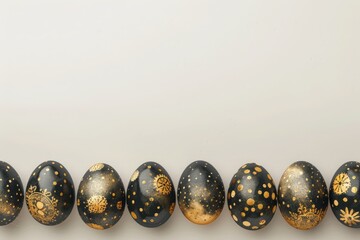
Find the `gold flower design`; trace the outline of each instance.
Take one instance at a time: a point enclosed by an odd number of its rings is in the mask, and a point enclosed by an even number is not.
[[[289,213],[291,217],[287,217],[286,220],[291,225],[299,229],[305,230],[310,229],[318,225],[325,215],[326,209],[325,211],[321,209],[314,208],[310,208],[310,209],[300,204],[299,207],[295,213],[290,211]]]
[[[353,208],[352,210],[351,208],[350,212],[347,206],[345,209],[345,211],[341,209],[341,213],[340,216],[341,216],[340,220],[344,222],[344,223],[349,226],[356,225],[359,221],[360,223],[359,217],[360,219],[359,212],[354,212]]]
[[[160,193],[164,195],[166,195],[170,194],[171,190],[172,190],[171,183],[170,179],[166,176],[164,174],[160,174],[155,177],[153,182],[154,184],[155,190]]]
[[[87,200],[87,206],[89,210],[90,213],[101,213],[105,211],[108,203],[105,197],[100,195],[96,195]]]
[[[339,195],[347,192],[348,190],[351,186],[351,181],[349,177],[346,173],[339,173],[335,178],[333,182],[333,187],[335,194]]]

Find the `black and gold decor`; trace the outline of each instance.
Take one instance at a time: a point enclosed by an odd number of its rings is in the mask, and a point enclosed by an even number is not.
[[[320,223],[326,214],[328,203],[328,192],[326,184],[322,175],[316,167],[305,161],[298,161],[289,166],[285,171],[281,177],[278,189],[278,202],[281,213],[285,220],[292,226],[301,230],[308,230],[314,228]]]
[[[22,208],[24,200],[24,192],[22,182],[18,174],[14,168],[6,162],[0,161],[0,226],[3,226],[13,222],[20,212]]]
[[[119,175],[114,168],[104,163],[97,163],[90,167],[83,177],[80,183],[77,194],[77,205],[78,211],[82,219],[89,227],[100,230],[109,228],[116,224],[123,215],[125,204],[125,191],[123,183]]]
[[[225,202],[225,192],[223,182],[217,170],[208,162],[199,160],[192,163],[185,168],[180,178],[177,191],[179,207],[186,218],[193,223],[198,224],[208,224],[216,220],[221,213]]]
[[[75,196],[73,180],[68,172],[63,165],[55,161],[48,161],[41,164],[34,170],[29,179],[26,189],[26,203],[29,211],[33,218],[40,223],[46,225],[56,225],[64,221],[68,217],[72,210],[74,205]]]
[[[275,185],[271,176],[265,168],[255,163],[249,163],[242,166],[233,177],[230,183],[227,195],[228,208],[234,221],[240,226],[248,230],[257,230],[266,226],[272,219],[277,207],[277,194]]]
[[[335,173],[331,181],[329,193],[330,203],[333,212],[336,218],[343,224],[348,227],[355,228],[360,228],[360,195],[359,191],[360,183],[360,162],[351,161],[343,164],[339,168]]]
[[[142,226],[151,228],[153,227],[157,227],[165,223],[170,217],[174,210],[176,200],[174,186],[172,181],[166,170],[159,164],[155,162],[146,162],[137,168],[132,175],[127,188],[127,199],[128,209],[133,219]]]

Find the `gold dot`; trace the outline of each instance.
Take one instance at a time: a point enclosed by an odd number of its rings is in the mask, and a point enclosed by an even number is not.
[[[131,212],[131,216],[134,217],[132,218],[136,220],[137,218],[137,216],[135,212]]]
[[[143,222],[146,223],[148,221],[145,219],[143,219]]]
[[[153,199],[155,198],[151,197],[149,199],[151,202],[155,200]]]
[[[237,223],[238,219],[235,215],[232,215],[232,216],[235,222],[236,221]]]
[[[236,193],[235,193],[234,189],[232,192],[231,190],[231,197],[234,198]]]
[[[53,185],[56,186],[57,184],[56,180],[55,182],[54,180]]]
[[[254,205],[255,203],[254,199],[250,198],[249,198],[246,203],[250,206]]]
[[[258,194],[261,195],[262,194],[262,190],[258,190]]]
[[[269,198],[269,192],[267,191],[264,192],[264,197],[267,198]]]
[[[247,227],[251,226],[251,223],[247,221],[243,221],[243,223],[242,221],[243,225]]]
[[[244,217],[246,216],[246,213],[245,212],[241,212],[241,216]]]
[[[271,180],[272,180],[272,178],[268,173],[267,175],[268,179]]]
[[[263,209],[263,204],[258,204],[258,209],[261,210]]]
[[[272,210],[273,213],[275,213],[277,208],[277,206],[275,205]]]
[[[142,184],[146,184],[146,181],[144,180],[143,179]]]
[[[266,223],[266,219],[265,221],[264,219],[259,222],[260,225],[264,225]]]
[[[42,209],[44,206],[45,205],[41,202],[37,202],[36,205],[38,209]]]
[[[160,214],[157,213],[155,213],[154,216],[156,217]]]
[[[150,219],[150,222],[154,222],[154,219]]]
[[[262,169],[259,167],[255,167],[255,171],[260,172],[262,172]]]
[[[351,193],[356,193],[358,191],[357,187],[352,187],[351,191],[353,192]]]
[[[248,193],[252,193],[252,189],[248,189]]]
[[[271,183],[268,183],[268,187],[271,188],[272,187]]]
[[[239,191],[242,191],[243,189],[243,185],[241,184],[240,183],[237,187],[238,192]]]
[[[245,170],[244,171],[245,175],[246,174],[250,173],[250,171],[251,170],[247,169]]]
[[[60,173],[57,171],[54,172],[56,176],[57,175]]]
[[[274,193],[272,193],[272,199],[275,200],[276,196],[276,194]]]
[[[296,197],[292,197],[292,201],[296,201]]]
[[[143,212],[143,208],[139,208],[139,211],[142,212]]]
[[[250,180],[253,178],[251,176],[247,176],[247,179]]]
[[[61,191],[60,196],[63,196],[63,192],[62,193]]]
[[[336,206],[340,205],[339,204],[337,200],[334,200],[334,205]]]
[[[251,209],[251,212],[255,212],[256,210],[253,206]]]
[[[345,196],[343,199],[344,202],[347,202],[348,200]]]
[[[112,193],[112,196],[115,197],[117,195],[114,193]]]

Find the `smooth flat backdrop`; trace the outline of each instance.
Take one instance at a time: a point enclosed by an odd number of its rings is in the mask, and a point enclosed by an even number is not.
[[[306,0],[243,0],[225,1],[197,0],[151,1],[35,0],[19,1],[0,1],[0,159],[7,161],[19,172],[25,185],[33,169],[41,162],[52,159],[62,162],[70,172],[77,187],[87,168],[97,162],[107,162],[118,171],[126,186],[133,171],[142,163],[150,160],[158,162],[167,169],[176,186],[183,169],[194,160],[203,159],[213,164],[222,176],[226,189],[234,173],[246,162],[256,162],[262,165],[271,173],[277,184],[283,171],[294,161],[305,160],[314,164],[322,173],[328,184],[337,168],[347,160],[360,160],[360,1]],[[116,226],[106,231],[94,231],[83,224],[75,207],[67,221],[57,227],[45,227],[33,220],[25,207],[16,221],[7,227],[0,228],[0,239],[90,239],[268,239],[358,239],[360,230],[346,228],[337,221],[330,210],[318,228],[307,232],[294,229],[285,223],[278,210],[271,224],[261,231],[250,232],[236,226],[226,206],[220,218],[209,226],[200,226],[189,223],[177,207],[174,214],[166,224],[156,229],[143,228],[132,220],[127,211]]]

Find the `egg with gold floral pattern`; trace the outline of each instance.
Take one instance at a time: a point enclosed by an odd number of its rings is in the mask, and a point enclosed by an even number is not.
[[[22,182],[18,174],[14,168],[6,162],[0,161],[0,226],[3,226],[13,222],[20,212],[22,208],[24,200],[24,195]]]
[[[175,197],[175,192],[173,183],[168,173],[160,164],[153,162],[146,162],[137,168],[135,172],[132,175],[127,190],[127,205],[132,218],[139,224],[145,227],[154,228],[152,227],[157,227],[165,223],[170,217],[174,211],[176,198]]]
[[[328,192],[326,184],[322,175],[318,169],[310,163],[305,161],[298,161],[289,166],[285,171],[281,177],[278,189],[278,202],[280,211],[284,219],[293,227],[302,230],[308,230],[317,226],[322,220],[326,214],[328,203]]]
[[[34,170],[29,179],[26,189],[26,203],[29,211],[33,218],[40,223],[48,226],[60,224],[62,222],[69,216],[73,208],[75,200],[75,195],[73,181],[70,174],[63,165],[55,161],[48,161],[41,164]]]
[[[103,163],[97,163],[90,167],[83,177],[79,185],[77,196],[77,207],[81,218],[89,227],[100,230],[107,229],[116,224],[123,215],[125,204],[125,191],[123,183],[119,175],[114,168],[107,164]]]
[[[193,223],[198,224],[209,224],[216,220],[221,213],[222,212],[225,200],[225,192],[223,182],[217,170],[208,162],[199,160],[192,163],[186,167],[181,176],[179,181],[177,193],[178,193],[178,203],[182,212],[187,219]]]
[[[335,173],[331,181],[329,192],[330,204],[333,212],[336,218],[343,224],[348,227],[355,228],[360,228],[360,196],[359,192],[360,182],[360,162],[350,161],[343,164]]]
[[[230,183],[227,197],[228,207],[234,221],[240,226],[248,230],[257,230],[265,227],[272,219],[277,207],[277,192],[272,178],[265,168],[255,163],[247,163],[241,167],[233,177]]]

